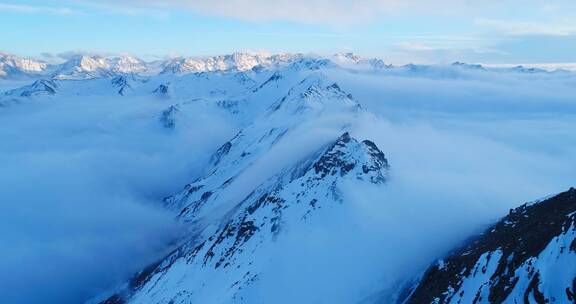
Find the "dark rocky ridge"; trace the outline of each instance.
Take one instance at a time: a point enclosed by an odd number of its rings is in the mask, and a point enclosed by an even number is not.
[[[408,295],[407,299],[399,299],[403,303],[448,303],[451,299],[450,289],[458,290],[463,278],[467,277],[482,254],[501,250],[503,255],[499,261],[494,274],[490,277],[489,292],[487,299],[489,303],[503,303],[510,294],[520,279],[514,274],[518,268],[531,257],[537,257],[555,237],[566,231],[575,222],[576,202],[576,189],[572,188],[555,196],[533,204],[525,204],[515,209],[510,210],[509,214],[482,234],[468,241],[465,245],[451,253],[444,261],[442,267],[437,264],[429,268],[414,290],[404,291]],[[538,289],[540,275],[536,270],[530,277],[530,283],[524,294],[524,303],[530,303],[528,298],[531,294],[537,303],[553,303],[548,299]],[[576,303],[574,296],[574,288],[567,288],[565,298],[555,303]],[[560,248],[576,254],[576,240],[573,240],[569,248]],[[482,299],[478,293],[473,301],[478,304]]]

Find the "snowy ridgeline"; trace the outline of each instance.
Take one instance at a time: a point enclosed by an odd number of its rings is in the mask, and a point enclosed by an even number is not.
[[[205,72],[246,71],[281,67],[294,62],[310,59],[323,59],[341,67],[354,69],[371,70],[426,71],[436,73],[450,73],[449,66],[435,65],[430,66],[409,64],[400,66],[395,66],[385,63],[382,59],[374,58],[365,58],[352,53],[340,53],[324,58],[318,56],[288,53],[271,55],[248,53],[238,53],[209,57],[180,57],[150,61],[145,61],[134,56],[120,56],[106,57],[98,55],[76,55],[66,58],[64,62],[58,63],[50,63],[37,59],[20,57],[16,55],[0,52],[0,79],[30,79],[34,78],[55,79],[86,79],[126,74],[148,75],[169,74],[176,74],[181,75],[191,73]],[[488,65],[470,64],[455,62],[450,66],[475,70],[490,70],[529,73],[566,72],[575,70],[575,66],[571,64],[535,64],[526,66],[518,65]]]
[[[235,131],[213,149],[205,163],[196,164],[194,178],[176,193],[165,198],[161,204],[186,230],[172,245],[168,253],[142,268],[130,279],[91,298],[88,303],[382,303],[522,303],[567,303],[574,300],[574,212],[576,208],[574,190],[515,210],[470,245],[434,264],[420,279],[417,274],[433,258],[438,258],[447,247],[431,248],[439,241],[421,235],[437,232],[460,241],[459,237],[445,232],[453,227],[438,229],[433,216],[414,211],[401,200],[395,203],[383,194],[395,178],[405,178],[399,170],[414,160],[398,156],[414,148],[396,150],[397,166],[386,150],[394,148],[393,131],[402,131],[395,141],[426,143],[426,136],[404,139],[413,129],[393,129],[378,120],[380,115],[393,117],[399,113],[415,113],[412,107],[433,112],[447,109],[463,116],[473,109],[486,114],[508,96],[495,86],[512,87],[519,84],[528,89],[513,94],[519,100],[507,100],[506,109],[530,116],[544,111],[572,112],[576,105],[557,91],[544,103],[536,102],[551,89],[536,90],[531,84],[565,85],[576,78],[571,72],[522,68],[493,68],[457,63],[447,66],[390,66],[377,59],[366,59],[350,54],[339,54],[330,59],[295,55],[269,56],[238,54],[202,59],[183,58],[151,63],[132,58],[76,57],[61,65],[53,66],[2,55],[4,76],[32,78],[26,85],[4,91],[0,97],[0,110],[17,113],[19,108],[65,104],[92,109],[113,108],[106,116],[144,117],[145,123],[136,127],[187,143],[187,130],[202,130],[201,137],[213,137],[221,124]],[[419,95],[433,99],[428,90],[412,92],[414,86],[428,87],[431,78],[439,85],[451,81],[434,101],[426,104],[409,99]],[[466,100],[472,83],[490,93],[480,102]],[[386,226],[380,216],[410,214],[410,221],[401,220],[394,226]],[[427,164],[443,160],[430,149]],[[409,98],[396,100],[401,89],[410,91]],[[391,137],[378,141],[365,134],[378,136],[380,131]],[[426,176],[422,163],[416,164],[416,175]],[[471,141],[473,150],[492,143]],[[456,135],[439,146],[443,154]],[[491,155],[505,154],[509,151],[496,147]],[[114,129],[99,126],[107,136]],[[115,129],[128,128],[122,120]],[[416,240],[411,244],[409,236],[417,236]],[[166,166],[183,165],[175,161]],[[407,226],[422,226],[419,230]]]

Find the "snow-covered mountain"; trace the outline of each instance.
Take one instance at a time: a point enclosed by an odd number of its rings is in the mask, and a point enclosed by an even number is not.
[[[16,56],[11,54],[5,53],[0,52],[0,78],[28,78],[33,77],[46,72],[49,67],[47,63],[42,61],[29,58],[25,58]]]
[[[121,56],[119,57],[114,57],[108,60],[109,63],[113,72],[123,74],[143,74],[149,72],[150,68],[148,63],[134,56]]]
[[[374,58],[365,58],[353,53],[338,53],[333,56],[333,60],[337,63],[343,66],[347,67],[369,69],[384,69],[394,67],[390,64],[386,64],[382,59]]]
[[[95,55],[94,56],[86,55],[76,55],[57,67],[57,69],[52,73],[51,77],[58,79],[87,79],[105,77],[112,77],[119,74],[146,74],[149,70],[149,64],[133,56],[129,56],[113,57],[109,58]]]
[[[576,302],[576,289],[575,285],[576,275],[576,189],[572,188],[567,191],[537,202],[525,204],[513,210],[493,226],[429,268],[413,290],[407,289],[408,297],[404,303],[572,303]]]
[[[188,73],[201,72],[226,71],[234,70],[237,71],[246,71],[259,66],[276,66],[288,63],[303,56],[299,54],[282,54],[267,56],[259,54],[241,53],[234,53],[229,55],[200,58],[183,57],[172,59],[166,62],[162,73],[184,74]]]
[[[112,75],[109,64],[105,57],[98,56],[76,55],[71,58],[57,68],[53,75],[54,78],[59,79],[73,79],[77,78],[82,79],[104,77],[108,77]]]
[[[101,303],[189,303],[193,302],[212,303],[254,303],[258,301],[258,283],[273,275],[268,258],[279,239],[286,238],[299,227],[330,221],[325,210],[340,208],[341,204],[350,203],[343,200],[340,185],[344,182],[383,184],[386,180],[388,165],[383,153],[370,141],[359,142],[346,132],[336,141],[295,165],[282,171],[273,178],[254,189],[249,195],[234,202],[225,210],[219,211],[209,204],[209,199],[221,195],[221,189],[209,190],[200,185],[186,187],[188,193],[201,193],[200,200],[187,199],[193,202],[182,209],[181,215],[194,222],[195,236],[162,260],[141,272],[127,285]],[[226,145],[214,157],[228,156]],[[212,218],[215,212],[218,217],[216,223]],[[227,187],[232,180],[220,186]]]

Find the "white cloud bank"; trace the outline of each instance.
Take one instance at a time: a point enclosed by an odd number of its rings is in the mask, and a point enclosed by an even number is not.
[[[163,197],[174,193],[193,178],[197,168],[221,143],[235,132],[227,123],[208,113],[195,117],[194,126],[183,131],[167,132],[158,121],[159,114],[167,105],[155,99],[84,98],[60,99],[48,104],[32,103],[1,109],[0,114],[0,237],[3,245],[0,254],[0,283],[3,301],[7,303],[77,303],[127,279],[132,274],[164,254],[168,244],[180,230],[171,215],[158,206]]]
[[[0,12],[22,13],[31,14],[44,14],[42,13],[61,15],[69,15],[78,13],[77,11],[71,8],[62,6],[58,7],[47,6],[29,5],[25,4],[5,3],[0,3]]]

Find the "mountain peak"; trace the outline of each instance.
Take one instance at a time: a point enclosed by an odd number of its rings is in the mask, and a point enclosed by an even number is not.
[[[315,172],[321,179],[329,175],[338,175],[342,177],[350,173],[355,174],[356,178],[361,179],[366,175],[372,183],[379,184],[386,182],[386,172],[389,166],[383,152],[372,142],[367,140],[360,142],[350,136],[349,132],[344,132],[336,141],[318,160],[313,166]]]
[[[0,53],[0,77],[4,77],[13,76],[17,77],[26,76],[36,76],[47,70],[49,66],[46,62],[29,58],[20,57],[12,54],[6,53]]]
[[[336,62],[341,65],[345,67],[356,68],[360,67],[366,68],[366,67],[374,69],[380,69],[391,68],[394,66],[387,64],[382,60],[377,58],[372,58],[370,59],[362,57],[351,52],[343,53],[336,53],[333,57]]]
[[[360,109],[360,104],[354,99],[352,95],[343,91],[337,83],[329,81],[326,75],[319,73],[312,73],[296,85],[292,87],[286,95],[271,106],[274,113],[280,109],[294,113],[300,113],[307,109],[322,109],[329,107],[333,109],[338,108],[342,109],[355,110]]]
[[[105,57],[94,55],[77,54],[73,56],[59,67],[53,74],[53,78],[60,79],[85,79],[101,77],[107,77],[111,76],[110,66]]]

